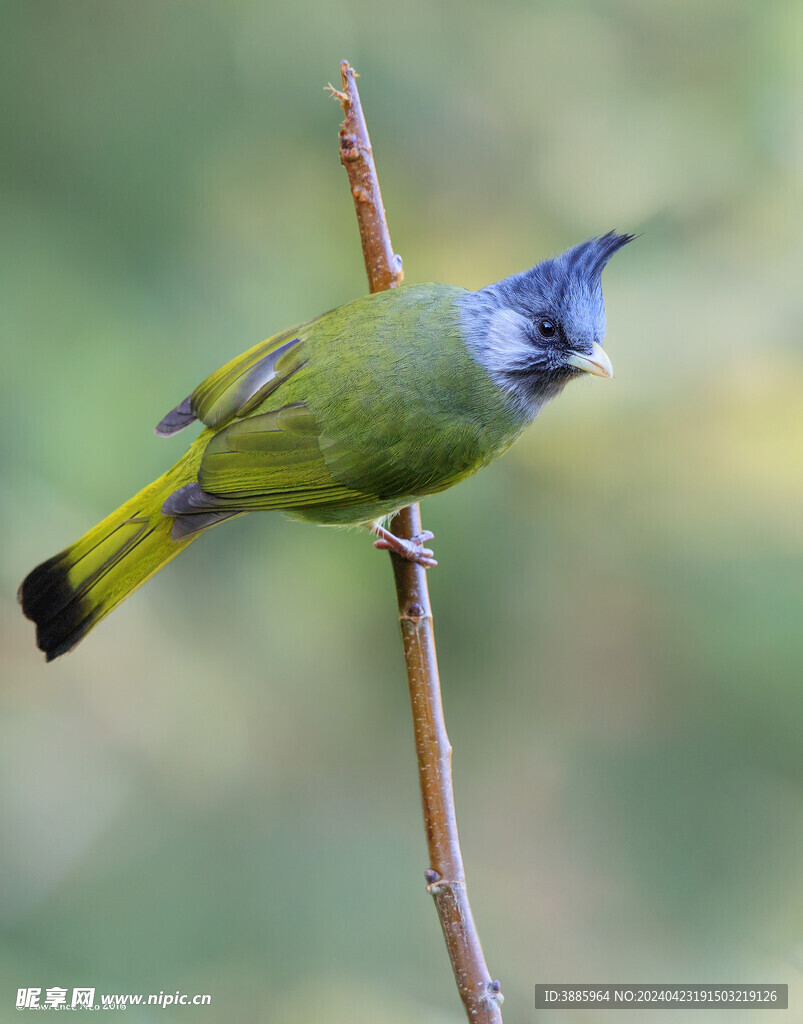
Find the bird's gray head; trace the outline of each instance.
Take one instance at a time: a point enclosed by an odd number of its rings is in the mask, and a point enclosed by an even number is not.
[[[635,236],[610,232],[579,245],[522,273],[514,275],[467,296],[462,305],[462,317],[468,343],[473,355],[526,416],[534,417],[544,404],[561,391],[567,380],[586,372],[605,377],[612,376],[611,363],[601,346],[606,326],[600,274],[611,256]]]

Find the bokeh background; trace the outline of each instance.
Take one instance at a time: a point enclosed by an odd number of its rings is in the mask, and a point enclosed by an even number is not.
[[[364,293],[364,271],[352,206],[337,150],[338,105],[322,91],[346,56],[357,66],[394,242],[411,281],[442,280],[477,288],[609,228],[643,232],[605,271],[609,349],[617,379],[574,384],[502,462],[423,506],[441,564],[430,576],[463,842],[474,909],[493,976],[503,979],[506,1022],[532,1022],[535,982],[670,981],[788,982],[792,1008],[783,1019],[803,1021],[803,685],[803,395],[801,213],[803,6],[780,0],[436,2],[208,0],[3,0],[0,51],[2,543],[0,606],[0,851],[0,1020],[12,1020],[17,987],[94,985],[99,992],[210,992],[212,1008],[128,1011],[129,1021],[457,1023],[463,1018],[422,874],[427,865],[390,566],[365,537],[255,515],[208,534],[108,619],[76,652],[46,667],[14,602],[17,583],[34,564],[66,545],[179,456],[186,439],[157,440],[151,427],[210,370],[271,333]],[[561,1013],[540,1021],[613,1021],[615,1014]],[[745,1024],[777,1016],[740,1013]]]

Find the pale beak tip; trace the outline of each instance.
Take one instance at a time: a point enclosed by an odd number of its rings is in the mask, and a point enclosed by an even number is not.
[[[573,350],[567,358],[567,363],[582,371],[599,377],[610,378],[614,376],[612,365],[607,354],[599,343],[593,342],[591,353],[587,355]]]

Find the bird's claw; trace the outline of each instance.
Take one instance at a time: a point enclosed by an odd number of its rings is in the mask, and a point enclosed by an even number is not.
[[[431,549],[424,547],[426,541],[434,539],[434,534],[430,531],[426,530],[408,540],[398,537],[381,527],[374,527],[377,538],[374,542],[374,547],[380,550],[388,550],[407,560],[426,568],[432,568],[438,564]]]

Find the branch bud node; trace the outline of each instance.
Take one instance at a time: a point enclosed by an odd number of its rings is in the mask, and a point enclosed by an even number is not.
[[[355,134],[343,130],[340,134],[340,143],[341,159],[344,161],[354,161],[359,160],[361,156],[359,142]]]
[[[497,979],[488,983],[485,991],[480,997],[479,1002],[488,1005],[494,1005],[497,1007],[501,1006],[504,1001],[504,997],[501,992],[501,983]]]

